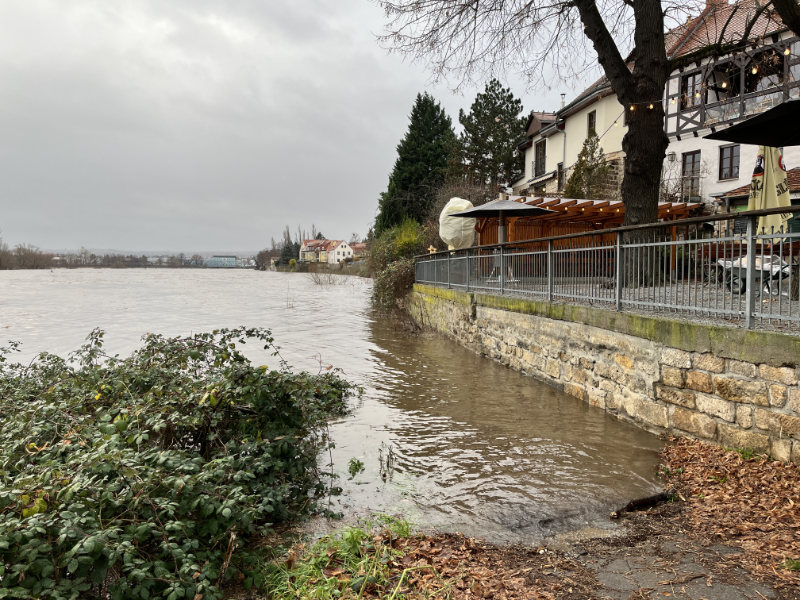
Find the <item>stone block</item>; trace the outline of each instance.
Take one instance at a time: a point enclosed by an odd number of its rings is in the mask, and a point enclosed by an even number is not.
[[[717,438],[723,446],[733,448],[748,448],[760,453],[768,453],[770,448],[770,439],[768,435],[751,431],[742,430],[734,425],[719,423],[717,427]]]
[[[771,439],[770,456],[774,459],[787,463],[791,461],[792,447],[792,440],[784,438],[784,439]]]
[[[586,390],[582,387],[573,383],[566,383],[564,386],[564,392],[569,395],[580,399],[585,401],[587,397]]]
[[[796,388],[788,390],[788,408],[793,412],[798,415],[800,415],[800,389]]]
[[[656,384],[655,389],[655,394],[657,399],[668,403],[692,409],[696,407],[694,393],[663,386],[660,384]]]
[[[606,410],[617,411],[620,409],[622,402],[622,395],[617,391],[613,391],[606,394],[605,403]]]
[[[571,380],[577,384],[582,385],[586,385],[587,375],[584,369],[577,367],[571,367]]]
[[[738,375],[745,377],[756,377],[757,368],[754,364],[746,362],[734,360],[727,360],[726,371],[731,374]]]
[[[712,395],[702,393],[698,393],[695,397],[697,410],[708,415],[719,417],[721,419],[730,422],[734,422],[736,414],[736,404]]]
[[[683,388],[685,384],[685,373],[682,369],[666,366],[661,366],[661,382],[666,385],[677,388]]]
[[[716,375],[713,377],[714,383],[714,387],[716,395],[733,402],[754,404],[762,406],[769,406],[769,400],[767,390],[766,383],[762,381],[754,381],[722,375]]]
[[[623,409],[629,416],[646,424],[660,428],[665,428],[669,427],[668,411],[667,407],[656,403],[642,396],[636,395],[629,395],[623,399]]]
[[[593,389],[588,389],[587,392],[587,397],[588,403],[592,406],[599,408],[606,409],[606,392],[601,390]]]
[[[625,354],[615,354],[614,361],[623,368],[630,370],[634,368],[634,363],[633,359],[629,356]]]
[[[600,377],[618,382],[622,379],[623,374],[621,369],[617,365],[600,362],[596,362],[594,369],[595,373]]]
[[[786,367],[775,367],[765,364],[761,364],[759,367],[759,373],[761,378],[771,381],[775,381],[787,385],[795,385],[798,383],[797,372],[796,368]]]
[[[545,366],[545,374],[550,377],[556,379],[560,378],[560,364],[558,360],[547,359]]]
[[[588,370],[593,368],[594,364],[595,361],[585,357],[581,357],[579,360],[579,364],[583,369],[587,369]]]
[[[788,398],[788,389],[785,385],[779,384],[769,385],[769,397],[771,406],[780,408],[784,406]]]
[[[725,360],[710,353],[695,353],[692,357],[692,364],[695,369],[716,373],[723,373],[725,366]]]
[[[748,429],[753,426],[753,407],[748,405],[736,405],[736,422],[742,429]]]
[[[607,379],[601,379],[599,382],[599,388],[607,392],[613,392],[618,391],[618,385],[614,382]]]
[[[670,426],[677,429],[708,439],[713,439],[716,432],[717,423],[712,417],[679,407],[675,407],[670,417]]]
[[[686,369],[691,368],[691,354],[688,352],[673,348],[665,348],[662,352],[660,364],[664,365]]]
[[[785,436],[792,436],[800,440],[800,417],[779,413],[777,417],[780,423],[780,433]]]
[[[686,388],[707,393],[712,393],[713,389],[713,385],[711,375],[710,373],[702,371],[686,371]]]

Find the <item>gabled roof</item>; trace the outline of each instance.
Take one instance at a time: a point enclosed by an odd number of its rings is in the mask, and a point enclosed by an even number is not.
[[[735,199],[749,196],[750,188],[750,183],[738,187],[718,196],[716,200],[721,201],[727,199]],[[787,177],[790,195],[791,194],[800,192],[800,167],[787,171]]]
[[[733,4],[728,4],[723,0],[709,0],[705,8],[698,16],[684,24],[668,32],[665,36],[668,57],[673,58],[687,55],[707,45],[738,42],[744,34],[748,24],[753,18],[758,7],[758,0],[746,0]],[[750,31],[750,39],[756,39],[787,29],[774,11],[767,9],[760,14]]]
[[[328,241],[323,239],[322,240],[318,239],[311,239],[307,240],[304,240],[302,245],[307,249],[305,250],[310,250],[323,249],[325,244]]]

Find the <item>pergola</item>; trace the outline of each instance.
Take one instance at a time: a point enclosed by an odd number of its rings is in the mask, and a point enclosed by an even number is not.
[[[537,216],[508,218],[508,226],[507,241],[511,242],[529,240],[560,235],[604,230],[622,226],[625,214],[625,206],[621,200],[595,200],[560,198],[540,198],[520,196],[509,196],[510,200],[549,209],[555,212]],[[700,212],[703,204],[695,202],[659,202],[658,207],[658,221],[672,221],[681,219]],[[479,245],[497,244],[498,218],[490,218],[479,218],[476,226],[479,236],[478,241]]]

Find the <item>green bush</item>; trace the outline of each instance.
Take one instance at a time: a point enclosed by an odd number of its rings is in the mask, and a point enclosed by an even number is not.
[[[147,335],[141,348],[125,359],[103,355],[101,331],[95,331],[69,361],[45,353],[28,366],[7,360],[15,345],[0,350],[0,410],[4,416],[0,437],[0,597],[81,598],[220,598],[226,581],[248,586],[261,584],[256,539],[276,525],[308,512],[317,496],[326,492],[316,468],[318,451],[326,444],[324,424],[329,415],[343,413],[351,386],[334,374],[312,375],[253,366],[236,348],[251,338],[272,351],[272,338],[267,330],[238,328],[180,338]]]
[[[408,293],[414,283],[414,256],[423,252],[424,229],[415,221],[407,219],[400,225],[386,231],[373,241],[369,249],[368,260],[375,279],[373,290],[373,299],[378,306],[385,309],[391,308]]]

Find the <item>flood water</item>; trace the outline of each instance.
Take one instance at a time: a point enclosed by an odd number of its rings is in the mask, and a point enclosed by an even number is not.
[[[22,340],[25,362],[43,350],[63,355],[77,348],[95,326],[106,330],[106,351],[126,355],[146,332],[175,335],[241,325],[271,328],[282,357],[294,368],[315,372],[329,365],[339,368],[347,379],[366,388],[362,398],[354,400],[352,414],[331,424],[334,469],[345,492],[332,500],[331,508],[351,518],[378,512],[404,515],[419,527],[462,532],[498,542],[539,543],[544,537],[579,530],[610,529],[608,513],[631,499],[654,493],[658,486],[655,475],[660,440],[541,383],[478,356],[436,334],[417,334],[375,314],[370,307],[371,280],[338,276],[335,283],[316,284],[309,275],[239,270],[86,270],[0,271],[0,342]],[[347,463],[353,458],[363,461],[365,470],[350,480]],[[272,365],[276,359],[265,354],[253,354],[251,360]]]

